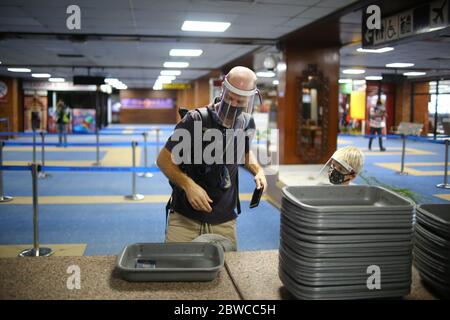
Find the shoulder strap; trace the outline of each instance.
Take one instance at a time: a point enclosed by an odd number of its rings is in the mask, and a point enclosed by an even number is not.
[[[207,107],[203,107],[201,108],[197,108],[196,111],[200,114],[202,121],[202,128],[211,128],[212,123],[210,114]]]

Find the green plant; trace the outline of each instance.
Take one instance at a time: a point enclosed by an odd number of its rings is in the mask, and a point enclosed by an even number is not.
[[[422,200],[423,197],[407,188],[403,188],[394,186],[381,182],[376,178],[371,176],[366,176],[364,173],[367,171],[362,171],[364,172],[359,175],[362,180],[366,182],[367,185],[374,186],[379,186],[392,191],[410,199],[416,203],[421,203],[423,199]]]

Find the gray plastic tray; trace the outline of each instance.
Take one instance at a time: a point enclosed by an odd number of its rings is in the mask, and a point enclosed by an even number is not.
[[[381,215],[383,211],[409,211],[413,212],[415,205],[412,201],[384,188],[373,186],[347,186],[343,188],[339,186],[292,186],[288,187],[284,187],[282,191],[284,197],[296,205],[304,210],[316,212],[340,212],[360,214],[363,212],[379,212]]]
[[[116,268],[123,279],[130,281],[211,281],[216,277],[219,270],[223,267],[224,261],[224,256],[223,249],[219,246],[213,243],[193,242],[187,243],[138,243],[126,246],[118,256]],[[138,264],[138,260],[145,260],[144,265]]]
[[[417,210],[421,212],[423,214],[441,224],[446,227],[450,227],[450,204],[422,204],[417,207]]]

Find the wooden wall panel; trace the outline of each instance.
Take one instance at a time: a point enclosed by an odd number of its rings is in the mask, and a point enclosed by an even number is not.
[[[288,44],[285,48],[285,54],[287,67],[286,74],[286,84],[285,97],[278,100],[278,121],[280,144],[280,163],[285,164],[295,164],[306,163],[305,159],[298,155],[296,151],[297,112],[297,102],[298,98],[296,85],[297,77],[301,76],[303,71],[308,69],[308,64],[317,64],[318,70],[322,72],[329,82],[329,94],[328,98],[329,102],[328,135],[328,151],[326,155],[322,157],[321,162],[325,162],[333,153],[336,149],[337,142],[338,118],[338,89],[339,67],[339,47],[325,48],[301,48],[296,45]]]

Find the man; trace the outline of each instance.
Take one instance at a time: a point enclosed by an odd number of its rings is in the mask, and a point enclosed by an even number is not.
[[[206,108],[189,111],[177,125],[174,134],[170,137],[158,156],[157,165],[168,178],[173,188],[166,237],[166,242],[189,242],[201,235],[213,233],[221,235],[231,240],[235,251],[237,247],[236,232],[236,208],[240,211],[238,195],[238,166],[236,154],[240,146],[234,143],[230,145],[226,132],[239,130],[247,132],[255,129],[255,124],[250,115],[252,110],[254,97],[257,92],[256,85],[256,76],[253,71],[245,67],[237,66],[230,71],[223,81],[221,99],[217,99]],[[179,142],[174,138],[177,130],[188,130],[190,137],[194,137],[196,122],[201,124],[202,131],[206,133],[210,129],[220,130],[224,154],[218,157],[225,158],[226,153],[233,152],[232,163],[226,162],[222,164],[217,161],[211,164],[193,162],[176,165],[174,148]],[[256,187],[266,189],[267,183],[263,170],[257,163],[256,159],[250,148],[251,138],[246,138],[244,150],[246,167],[254,176]],[[192,138],[191,143],[192,147],[189,151],[193,152],[196,141]],[[186,158],[192,159],[196,157],[191,155]],[[202,144],[202,154],[206,147]]]
[[[382,128],[384,127],[385,123],[386,111],[384,106],[380,100],[378,100],[375,107],[370,108],[370,133],[371,137],[369,139],[369,144],[368,149],[371,150],[372,143],[373,137],[376,132],[378,135],[379,145],[380,151],[384,151],[387,150],[383,147],[382,142]]]

